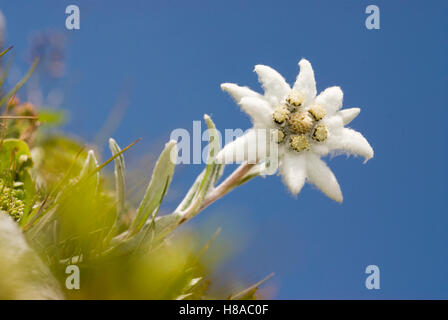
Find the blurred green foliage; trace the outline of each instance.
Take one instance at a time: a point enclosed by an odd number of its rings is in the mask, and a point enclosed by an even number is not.
[[[175,141],[167,143],[154,168],[152,176],[140,205],[135,209],[126,200],[126,173],[123,153],[131,147],[121,149],[114,140],[110,139],[111,158],[102,164],[98,163],[93,150],[88,151],[82,143],[62,135],[40,130],[41,127],[58,125],[64,120],[63,113],[48,110],[40,111],[28,102],[22,103],[15,95],[28,78],[35,67],[36,61],[30,71],[14,88],[7,92],[0,91],[0,110],[3,115],[1,119],[0,144],[0,299],[204,299],[237,297],[247,299],[254,298],[259,284],[235,295],[231,291],[222,296],[213,296],[208,289],[211,281],[209,265],[204,263],[201,257],[211,244],[206,244],[203,250],[198,250],[198,238],[190,234],[172,234],[174,230],[199,212],[205,196],[222,174],[223,166],[209,162],[177,209],[171,214],[158,216],[159,208],[168,189],[174,172],[174,165],[169,156],[177,153]],[[68,276],[66,267],[71,265],[79,266],[80,273],[80,290],[68,290],[65,284]],[[114,163],[115,188],[110,188],[104,177],[111,178],[101,170],[107,163]],[[209,159],[213,159],[219,147],[211,134]],[[209,129],[214,129],[214,125],[210,118],[205,117]]]

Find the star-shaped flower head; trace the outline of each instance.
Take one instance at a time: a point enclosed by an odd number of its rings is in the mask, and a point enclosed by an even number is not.
[[[255,70],[264,89],[264,96],[248,88],[229,83],[222,84],[221,88],[229,93],[247,114],[252,118],[253,128],[249,130],[242,136],[225,146],[216,159],[221,162],[246,161],[252,156],[251,151],[256,144],[257,156],[257,161],[267,160],[264,156],[268,144],[262,139],[257,139],[257,131],[267,130],[278,145],[278,168],[284,182],[293,194],[298,194],[302,188],[306,180],[315,185],[329,197],[339,202],[343,199],[341,190],[336,178],[330,169],[320,157],[330,154],[347,154],[363,156],[367,160],[373,157],[374,152],[367,140],[359,132],[343,127],[354,119],[360,112],[360,108],[353,108],[341,110],[343,98],[343,91],[337,86],[328,88],[316,96],[317,92],[313,69],[309,61],[303,59],[299,62],[300,72],[292,88],[288,85],[283,77],[276,71],[268,66],[260,65],[255,66]]]

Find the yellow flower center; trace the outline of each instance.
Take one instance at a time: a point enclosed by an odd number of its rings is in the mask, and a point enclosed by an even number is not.
[[[309,112],[314,118],[317,121],[321,120],[326,114],[326,110],[320,105],[314,105],[310,107]]]
[[[313,139],[320,142],[325,140],[327,138],[328,132],[325,126],[321,124],[318,124],[315,129],[312,136]]]
[[[293,113],[292,113],[289,119],[289,127],[292,133],[301,134],[305,134],[310,132],[314,124],[314,120],[313,119],[308,112],[302,111],[298,111]]]
[[[290,147],[294,150],[299,152],[305,150],[309,150],[310,148],[310,144],[306,135],[301,134],[303,135],[297,135],[291,136],[290,141]]]
[[[304,96],[299,92],[295,90],[292,90],[286,99],[287,104],[290,106],[295,107],[299,107],[303,104],[304,100]]]
[[[285,133],[282,130],[276,129],[272,131],[272,140],[277,143],[281,143],[283,142],[285,137]]]
[[[288,118],[290,113],[286,106],[283,106],[281,105],[275,108],[273,115],[273,120],[278,124],[283,124]]]
[[[322,105],[314,104],[308,108],[303,105],[304,101],[304,95],[296,90],[292,90],[283,104],[278,105],[275,109],[272,115],[273,121],[279,128],[272,132],[272,140],[277,143],[280,144],[287,140],[291,149],[298,152],[310,150],[312,144],[321,142],[326,140],[328,136],[328,129],[320,122],[326,116],[326,110]]]

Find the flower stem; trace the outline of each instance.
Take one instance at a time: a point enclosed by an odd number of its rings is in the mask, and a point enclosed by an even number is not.
[[[197,199],[196,203],[193,203],[186,211],[179,213],[183,217],[178,224],[182,224],[194,217],[211,204],[225,195],[236,187],[245,183],[251,179],[242,180],[246,175],[255,165],[246,162],[242,164],[233,172],[219,185],[208,193],[203,200]],[[252,178],[256,176],[255,174]]]
[[[199,210],[200,211],[204,209],[211,204],[229,192],[238,185],[242,178],[248,173],[251,168],[255,166],[255,164],[250,164],[246,162],[242,164],[228,177],[218,186],[209,193],[205,198]]]

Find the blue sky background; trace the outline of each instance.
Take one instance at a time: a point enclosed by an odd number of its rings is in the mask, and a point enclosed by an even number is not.
[[[125,145],[139,137],[145,141],[133,150],[136,154],[159,149],[174,128],[192,129],[192,120],[201,120],[204,113],[210,114],[219,128],[249,128],[250,121],[218,86],[223,82],[235,82],[261,91],[253,70],[254,64],[266,64],[278,70],[292,83],[298,71],[297,63],[303,57],[310,60],[315,70],[318,92],[333,84],[343,87],[345,107],[361,107],[362,113],[350,126],[364,134],[374,148],[376,156],[366,164],[356,158],[337,157],[328,161],[338,179],[344,194],[344,204],[333,202],[312,186],[306,186],[297,199],[291,196],[277,176],[252,181],[201,213],[193,223],[207,227],[210,234],[220,225],[230,246],[237,247],[243,233],[245,241],[226,266],[227,272],[236,272],[241,279],[254,282],[272,272],[277,273],[270,286],[277,288],[275,297],[283,299],[322,298],[388,299],[393,298],[448,298],[448,213],[446,209],[447,181],[447,136],[446,132],[448,72],[447,59],[448,1],[351,0],[327,1],[99,1],[0,1],[0,7],[7,19],[8,44],[15,44],[16,65],[23,72],[26,68],[24,52],[28,49],[30,36],[37,30],[53,30],[65,34],[67,43],[67,77],[51,84],[63,88],[65,95],[62,107],[70,110],[71,118],[65,130],[92,142],[124,87],[129,89],[130,105],[114,136],[120,144]],[[202,167],[198,165],[178,167],[168,208],[172,208]],[[81,9],[81,30],[68,32],[65,27],[65,6],[76,3]],[[381,271],[381,290],[367,290],[364,285],[366,265],[377,264]],[[381,11],[381,30],[365,29],[365,7],[370,4],[377,4]]]

